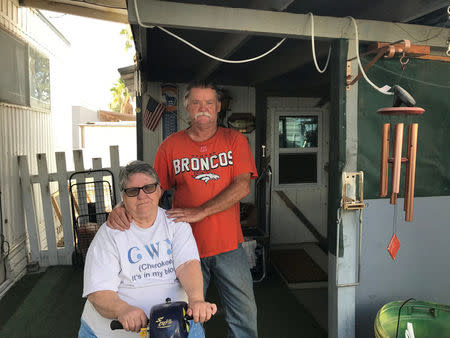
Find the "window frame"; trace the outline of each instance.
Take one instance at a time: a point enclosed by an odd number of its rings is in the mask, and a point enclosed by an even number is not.
[[[273,145],[274,153],[274,186],[276,189],[295,188],[302,188],[309,187],[314,188],[323,185],[322,178],[323,162],[323,134],[323,110],[319,108],[309,108],[302,110],[277,110],[274,116],[273,124],[274,136],[274,147]],[[280,116],[292,117],[313,116],[317,116],[318,124],[317,147],[303,148],[280,148],[279,143],[279,122]],[[316,172],[317,182],[299,183],[287,183],[279,184],[279,177],[280,172],[279,167],[279,154],[316,154],[316,166],[317,174]]]
[[[7,97],[0,97],[0,103],[11,104],[36,110],[47,113],[51,113],[51,62],[50,57],[23,39],[0,27],[0,32],[23,49],[24,57],[23,63],[24,75],[24,79],[19,79],[24,81],[24,87],[25,93],[23,101],[19,102],[19,100],[11,100]],[[42,101],[31,96],[32,81],[33,80],[30,67],[31,59],[31,50],[41,58],[47,60],[49,67],[48,66],[49,84],[49,102]]]
[[[40,109],[45,110],[51,112],[51,85],[50,58],[48,57],[37,49],[33,47],[28,44],[27,52],[28,60],[28,94],[29,106],[34,109]],[[49,89],[48,87],[49,95],[49,101],[48,103],[37,98],[32,95],[32,83],[34,79],[34,76],[32,76],[31,64],[32,58],[33,53],[41,58],[46,60],[48,63]]]

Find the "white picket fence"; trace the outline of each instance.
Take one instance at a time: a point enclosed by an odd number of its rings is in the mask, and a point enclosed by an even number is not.
[[[102,158],[92,158],[92,168],[84,168],[83,150],[74,150],[73,155],[75,171],[67,171],[66,160],[66,154],[62,152],[55,152],[56,164],[56,173],[48,173],[47,159],[46,154],[37,154],[36,158],[38,170],[38,174],[32,176],[29,171],[29,160],[27,156],[18,156],[20,177],[21,181],[22,197],[26,219],[26,223],[30,248],[31,262],[37,262],[40,266],[67,265],[72,264],[72,255],[74,248],[73,226],[69,190],[69,177],[75,172],[83,171],[91,169],[105,169],[111,171],[115,177],[113,190],[117,204],[121,199],[118,184],[118,177],[120,169],[119,152],[118,146],[110,146],[110,168],[102,168]],[[57,183],[59,192],[59,205],[64,241],[64,247],[57,247],[56,229],[50,185]],[[39,185],[45,226],[45,232],[40,232],[36,220],[36,203],[33,189],[34,185]],[[41,236],[45,236],[46,241],[42,240]],[[47,246],[41,245],[45,241]]]

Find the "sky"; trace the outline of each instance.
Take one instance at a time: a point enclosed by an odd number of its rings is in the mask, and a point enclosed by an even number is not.
[[[120,75],[117,69],[128,66],[133,64],[133,56],[135,52],[133,48],[125,52],[125,37],[119,32],[128,25],[47,11],[41,11],[46,17],[65,37],[71,44],[70,51],[65,62],[70,70],[70,80],[74,89],[71,96],[72,104],[82,106],[94,110],[102,109],[107,110],[112,98],[110,89],[118,80]]]

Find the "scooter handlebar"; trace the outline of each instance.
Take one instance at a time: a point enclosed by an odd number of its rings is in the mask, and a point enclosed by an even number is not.
[[[119,320],[112,320],[110,324],[111,331],[112,330],[123,329],[123,327]],[[193,317],[186,314],[185,317],[186,320],[193,320]],[[223,314],[223,310],[218,310],[215,315],[219,315],[219,316]]]
[[[111,331],[112,330],[123,329],[123,327],[119,320],[112,320],[110,324]],[[224,315],[224,310],[219,308],[214,316],[220,316]],[[193,317],[186,314],[185,317],[186,320],[193,320]]]
[[[121,323],[117,320],[112,320],[110,324],[111,331],[112,330],[123,329],[123,327]]]

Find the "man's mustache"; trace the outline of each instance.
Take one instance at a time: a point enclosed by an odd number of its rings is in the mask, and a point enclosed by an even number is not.
[[[206,116],[211,118],[213,116],[208,112],[199,112],[194,115],[194,119],[196,119],[201,116]]]

